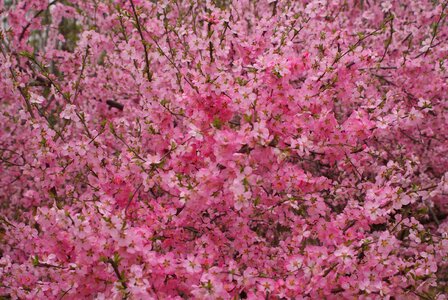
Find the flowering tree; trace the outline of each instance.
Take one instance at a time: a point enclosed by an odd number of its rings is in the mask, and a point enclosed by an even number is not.
[[[448,118],[447,27],[448,1],[426,0],[401,1],[349,0],[345,1],[157,0],[8,0],[0,3],[2,26],[0,34],[0,294],[2,299],[445,299],[448,292]]]

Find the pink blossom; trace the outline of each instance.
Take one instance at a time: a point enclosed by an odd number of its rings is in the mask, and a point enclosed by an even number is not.
[[[0,0],[0,97],[0,298],[17,299],[393,299],[444,298],[448,248],[448,225],[447,36],[447,1],[414,0],[350,1],[261,1],[239,0],[213,1],[84,1]]]

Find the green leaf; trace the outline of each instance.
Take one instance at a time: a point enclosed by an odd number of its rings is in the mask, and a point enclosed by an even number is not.
[[[35,255],[32,260],[32,263],[34,267],[37,267],[40,263],[38,255]]]
[[[28,58],[34,58],[34,54],[27,51],[20,51],[19,54],[20,56]]]
[[[222,128],[223,122],[219,117],[215,116],[213,121],[212,123],[213,127],[214,127],[219,130],[220,129]]]

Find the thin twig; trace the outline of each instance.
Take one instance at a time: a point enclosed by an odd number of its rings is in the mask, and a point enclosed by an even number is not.
[[[138,15],[137,14],[133,0],[130,0],[130,2],[134,16],[136,24],[137,29],[139,33],[141,41],[144,51],[144,57],[146,66],[145,70],[147,77],[147,78],[150,83],[153,79],[153,76],[150,70],[149,64],[150,66],[148,52],[146,44],[147,44],[144,38],[143,33],[139,19]]]

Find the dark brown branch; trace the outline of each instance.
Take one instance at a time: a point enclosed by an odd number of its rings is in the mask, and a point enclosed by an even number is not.
[[[115,108],[121,111],[123,111],[124,107],[124,105],[120,103],[113,100],[107,100],[106,103],[111,108]]]

